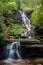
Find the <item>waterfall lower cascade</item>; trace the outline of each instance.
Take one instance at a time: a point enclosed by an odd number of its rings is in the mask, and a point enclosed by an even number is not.
[[[8,61],[12,62],[10,61],[16,61],[14,60],[19,61],[22,59],[21,54],[21,47],[20,42],[14,42],[12,43],[8,45],[7,44],[6,51],[6,57],[5,62],[10,62]]]
[[[23,27],[24,27],[28,30],[23,34],[20,35],[23,36],[31,38],[31,32],[30,34],[31,30],[31,24],[29,19],[26,15],[24,11],[19,10],[19,12],[21,15],[22,19],[22,23]]]

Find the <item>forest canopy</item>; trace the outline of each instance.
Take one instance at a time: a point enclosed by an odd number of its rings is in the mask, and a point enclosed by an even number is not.
[[[4,3],[11,2],[16,2],[19,9],[20,8],[21,8],[25,10],[26,9],[27,10],[31,10],[33,7],[33,9],[37,7],[41,2],[41,0],[24,0],[26,1],[22,0],[0,0],[0,1]]]

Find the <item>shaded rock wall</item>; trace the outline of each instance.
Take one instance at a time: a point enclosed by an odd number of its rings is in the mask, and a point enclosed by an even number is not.
[[[30,40],[26,41],[21,41],[21,54],[22,58],[30,58],[28,57],[32,58],[39,57],[43,57],[43,42],[41,42],[38,40],[33,40],[29,41]],[[5,41],[1,43],[0,44],[0,60],[5,59],[6,55],[5,54],[6,50],[5,47],[6,49],[7,44],[9,44],[13,42],[14,41],[9,41],[5,42]],[[5,52],[4,50],[5,49]]]

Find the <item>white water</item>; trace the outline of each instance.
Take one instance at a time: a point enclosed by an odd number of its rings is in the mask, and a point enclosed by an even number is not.
[[[5,62],[9,63],[8,62],[16,61],[20,61],[22,59],[21,54],[21,49],[20,51],[21,47],[20,42],[14,42],[9,45],[7,45],[6,49],[7,51],[6,52],[6,56],[7,58],[3,61]],[[7,56],[8,53],[8,58]],[[9,54],[8,52],[9,50]]]
[[[22,23],[23,27],[24,27],[28,30],[23,34],[21,35],[24,36],[22,35],[27,36],[30,38],[31,38],[31,33],[30,35],[31,30],[31,26],[29,18],[27,17],[24,11],[19,10],[19,12],[21,15],[22,19]]]

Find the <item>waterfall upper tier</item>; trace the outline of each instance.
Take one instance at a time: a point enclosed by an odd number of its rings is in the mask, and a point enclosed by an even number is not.
[[[26,32],[20,35],[22,36],[31,38],[31,32],[30,34],[31,30],[31,24],[30,20],[26,15],[24,11],[19,10],[19,12],[22,18],[22,25],[25,29],[26,27]]]

